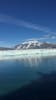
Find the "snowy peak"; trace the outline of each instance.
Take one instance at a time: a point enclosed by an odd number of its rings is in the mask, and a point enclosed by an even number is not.
[[[15,49],[19,50],[20,49],[39,49],[50,48],[48,49],[52,48],[56,48],[56,44],[54,44],[46,42],[41,42],[37,40],[28,40],[26,41],[21,44],[15,46]]]
[[[29,40],[27,41],[26,41],[21,44],[16,46],[16,49],[34,49],[38,48],[43,44],[37,40]]]
[[[50,49],[53,48],[51,49],[56,48],[56,43],[43,42],[37,41],[39,40],[31,39],[29,40],[28,40],[22,43],[15,46],[11,48],[6,47],[8,48],[2,47],[0,47],[0,50],[17,50],[30,49],[46,49],[46,48]]]
[[[22,43],[23,44],[28,44],[26,43],[30,44],[34,43],[35,44],[39,42],[40,41],[34,40],[29,40]]]
[[[30,40],[22,43],[24,45],[28,45],[26,47],[27,49],[31,47],[32,46],[36,46],[37,43],[38,45],[38,41],[34,40]]]

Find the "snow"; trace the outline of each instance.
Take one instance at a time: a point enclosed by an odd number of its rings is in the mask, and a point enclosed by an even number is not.
[[[26,41],[21,44],[30,44],[35,43],[35,44],[40,42],[36,40],[28,40],[30,41]]]
[[[16,48],[18,49],[22,48],[21,47],[21,45]]]
[[[3,59],[11,59],[20,58],[30,57],[34,57],[38,56],[36,57],[49,56],[56,56],[56,49],[29,49],[27,50],[12,50],[4,51],[0,51],[0,60]]]
[[[24,42],[18,46],[17,47],[16,49],[27,49],[31,48],[32,43],[33,45],[33,47],[38,46],[39,46],[40,48],[41,44],[43,44],[43,43],[36,40],[29,40]]]

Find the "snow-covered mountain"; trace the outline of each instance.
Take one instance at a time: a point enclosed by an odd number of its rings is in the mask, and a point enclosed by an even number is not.
[[[40,47],[40,46],[42,43],[36,40],[28,40],[30,41],[26,41],[21,44],[15,46],[16,49],[33,49],[34,47],[34,49],[38,47]]]
[[[33,39],[29,40],[28,40],[22,43],[15,46],[11,48],[5,47],[0,47],[0,50],[14,50],[27,49],[39,49],[50,48],[48,49],[52,48],[56,48],[56,44],[51,43],[47,42],[41,42],[37,40]]]
[[[19,50],[20,49],[35,49],[48,48],[56,48],[56,44],[53,44],[45,42],[41,42],[37,40],[29,40],[27,41],[26,41],[20,44],[15,46],[15,49]]]

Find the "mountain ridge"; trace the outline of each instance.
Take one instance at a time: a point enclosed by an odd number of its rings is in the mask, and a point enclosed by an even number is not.
[[[38,40],[28,40],[26,41],[25,41],[20,44],[15,45],[14,47],[9,47],[11,48],[7,47],[0,47],[0,50],[19,50],[23,49],[21,50],[26,49],[43,49],[48,48],[46,49],[50,48],[49,49],[53,48],[51,49],[56,48],[56,43],[43,42],[41,42]]]
[[[20,49],[38,49],[51,48],[56,48],[56,44],[45,42],[41,42],[37,40],[30,40],[26,41],[20,44],[15,46],[15,49],[19,50]]]

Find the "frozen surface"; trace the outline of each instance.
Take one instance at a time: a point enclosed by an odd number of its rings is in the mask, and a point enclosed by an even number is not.
[[[29,49],[27,50],[12,50],[4,51],[0,51],[0,60],[3,59],[11,59],[14,58],[12,59],[17,58],[25,57],[32,56],[39,56],[37,57],[46,56],[56,56],[56,49]]]

